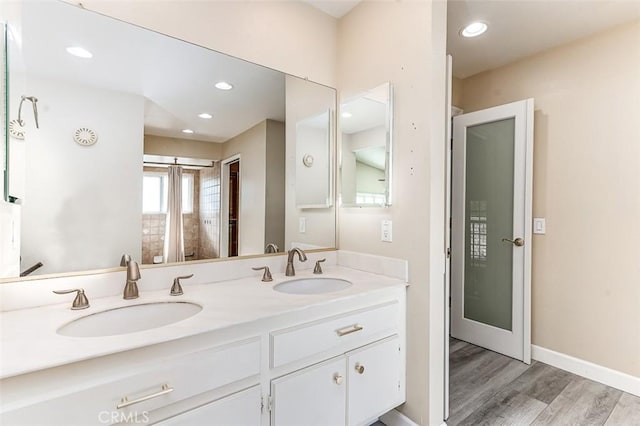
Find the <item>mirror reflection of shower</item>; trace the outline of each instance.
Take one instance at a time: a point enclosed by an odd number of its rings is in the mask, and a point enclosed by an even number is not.
[[[33,112],[34,116],[34,121],[36,128],[39,128],[38,115],[37,105],[38,99],[33,96],[26,96],[22,95],[18,110],[18,116],[17,120],[10,120],[9,131],[12,136],[18,139],[24,139],[25,133],[25,123],[22,119],[22,109],[24,101],[28,101],[32,103]]]

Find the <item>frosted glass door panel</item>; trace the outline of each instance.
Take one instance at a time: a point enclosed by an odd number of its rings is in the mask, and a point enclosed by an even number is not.
[[[502,120],[468,127],[466,138],[465,191],[465,248],[464,271],[464,318],[512,331],[512,301],[513,247],[511,243],[503,242],[502,238],[512,238],[513,231],[514,159],[514,142],[515,118]]]

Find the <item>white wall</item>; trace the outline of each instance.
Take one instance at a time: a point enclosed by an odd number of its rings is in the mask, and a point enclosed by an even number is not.
[[[442,423],[443,398],[443,353],[433,350],[444,341],[443,323],[444,319],[444,211],[445,47],[446,3],[421,1],[409,2],[384,2],[366,1],[357,6],[339,22],[338,82],[342,101],[389,80],[394,88],[394,178],[393,183],[394,199],[392,208],[340,209],[340,249],[409,259],[408,321],[407,364],[409,368],[407,378],[407,402],[401,410],[415,422],[424,425]],[[393,219],[393,243],[380,242],[380,221],[384,219]]]
[[[222,160],[240,154],[240,189],[238,231],[238,255],[264,253],[265,223],[265,199],[266,195],[265,188],[266,166],[266,120],[265,120],[222,144]],[[227,197],[227,194],[222,193],[221,197]],[[227,229],[223,226],[223,233]]]
[[[0,199],[0,237],[0,267],[0,278],[16,277],[20,275],[20,232],[21,206],[18,204],[5,202]]]
[[[45,265],[37,273],[49,273],[84,270],[119,266],[120,256],[126,252],[139,259],[141,252],[141,211],[143,128],[144,103],[141,97],[35,78],[27,75],[27,91],[38,97],[40,129],[31,131],[26,141],[27,165],[25,192],[22,209],[22,270],[42,260]],[[73,139],[74,131],[80,127],[88,127],[97,132],[99,139],[94,146],[79,146]]]
[[[221,160],[221,144],[203,141],[187,139],[174,138],[159,136],[145,134],[144,139],[144,154],[167,156],[179,156],[192,158],[218,160]]]
[[[331,204],[330,196],[331,192],[330,186],[331,182],[330,139],[329,116],[332,112],[328,111],[321,114],[321,121],[325,123],[325,127],[316,127],[316,124],[310,124],[306,119],[296,123],[295,148],[296,186],[296,206],[322,206]],[[303,163],[304,157],[308,155],[312,156],[313,161],[310,168]]]
[[[385,175],[384,171],[361,162],[357,161],[356,164],[356,190],[360,193],[365,193],[384,194],[385,188],[385,183],[384,181]]]
[[[378,169],[357,161],[355,156],[355,152],[363,149],[378,147],[386,149],[387,132],[385,126],[380,126],[350,134],[342,133],[341,137],[341,151],[342,155],[341,168],[341,192],[343,203],[350,204],[355,203],[356,197],[356,192],[363,192],[384,194],[386,185],[385,181],[379,181],[379,179],[385,179],[385,171]]]
[[[82,4],[86,9],[95,11],[228,54],[284,72],[335,87],[336,37],[337,23],[334,18],[303,2],[295,1],[240,1],[228,0],[206,1],[191,0],[171,1],[137,1],[83,0]]]
[[[335,239],[336,231],[335,225],[336,219],[335,206],[324,208],[302,209],[297,207],[296,196],[296,170],[299,159],[296,144],[296,122],[319,114],[336,105],[335,90],[291,76],[286,76],[286,82],[286,219],[285,248],[290,249],[292,244],[315,247],[334,247],[336,243]],[[306,230],[303,234],[299,232],[299,218],[304,218],[306,222]]]

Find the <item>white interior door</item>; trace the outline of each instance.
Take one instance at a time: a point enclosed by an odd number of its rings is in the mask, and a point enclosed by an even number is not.
[[[451,336],[529,363],[530,359],[530,284],[533,122],[533,98],[462,115],[454,117],[453,144],[451,298]]]

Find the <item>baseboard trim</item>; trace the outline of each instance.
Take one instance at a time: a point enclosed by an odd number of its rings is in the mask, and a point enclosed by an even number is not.
[[[594,381],[596,381],[636,396],[640,397],[640,378],[577,358],[539,346],[531,345],[531,355],[533,359],[544,363],[567,371]]]
[[[398,411],[394,409],[386,413],[380,417],[380,421],[382,421],[385,425],[390,426],[418,426],[418,424],[414,422],[409,418],[403,414]]]

